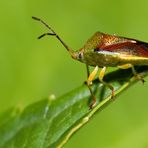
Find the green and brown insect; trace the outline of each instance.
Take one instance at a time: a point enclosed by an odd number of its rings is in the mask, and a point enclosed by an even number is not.
[[[41,23],[47,27],[50,31],[49,33],[45,33],[39,37],[39,39],[47,35],[54,36],[58,39],[67,50],[73,59],[77,60],[86,64],[88,76],[87,83],[87,85],[89,89],[93,99],[90,105],[90,109],[94,107],[96,103],[96,99],[91,89],[90,85],[91,85],[93,80],[97,73],[99,67],[102,68],[100,72],[98,77],[101,83],[110,88],[112,92],[112,98],[114,95],[114,89],[112,85],[103,81],[103,78],[105,74],[106,68],[107,67],[118,67],[122,69],[126,69],[131,68],[133,73],[137,79],[142,80],[140,81],[144,82],[143,78],[139,75],[137,73],[134,67],[134,66],[141,65],[148,65],[148,43],[141,41],[129,38],[122,37],[114,35],[111,35],[100,32],[96,32],[85,44],[82,48],[76,51],[73,50],[67,46],[55,31],[46,23],[42,20],[36,17],[31,17],[34,19],[41,22]],[[89,74],[89,66],[91,66],[95,67],[93,71]]]

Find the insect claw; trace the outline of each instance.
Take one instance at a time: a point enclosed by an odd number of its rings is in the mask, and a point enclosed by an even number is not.
[[[135,75],[136,79],[140,80],[142,83],[143,85],[145,82],[145,81],[142,76],[136,73]]]
[[[137,74],[137,77],[140,81],[141,79],[142,84],[144,84],[146,82],[143,78],[143,77]]]
[[[146,82],[143,78],[140,79],[142,83],[143,84]]]
[[[143,84],[146,82],[143,78],[142,81]]]

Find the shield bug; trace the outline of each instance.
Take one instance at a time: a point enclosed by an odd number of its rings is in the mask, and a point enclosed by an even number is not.
[[[114,94],[114,89],[112,85],[108,83],[103,81],[103,78],[105,74],[106,68],[107,67],[118,67],[122,69],[126,69],[131,68],[133,73],[135,77],[143,82],[144,82],[143,78],[139,75],[137,73],[134,67],[134,66],[141,65],[148,65],[148,43],[141,41],[129,38],[121,37],[122,36],[111,35],[100,32],[96,32],[85,44],[82,48],[76,51],[74,51],[70,48],[64,42],[60,37],[49,25],[39,18],[35,17],[31,17],[34,19],[40,22],[47,27],[50,31],[50,32],[42,34],[39,38],[39,39],[47,35],[54,36],[58,39],[67,50],[73,59],[77,60],[86,64],[88,76],[87,83],[87,85],[89,89],[93,99],[90,105],[90,109],[94,107],[96,103],[96,99],[91,89],[90,85],[91,85],[93,80],[96,75],[99,68],[99,67],[102,68],[100,72],[98,77],[101,83],[110,88],[112,93],[111,95],[113,98]],[[91,66],[95,67],[93,71],[89,74],[89,66]]]

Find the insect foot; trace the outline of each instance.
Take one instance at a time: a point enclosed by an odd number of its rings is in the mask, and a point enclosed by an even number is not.
[[[89,106],[89,108],[90,110],[94,108],[96,106],[97,100],[96,102],[96,98],[97,97],[93,96],[92,101]]]
[[[114,88],[110,91],[112,91],[111,98],[112,99],[114,99],[115,93]]]
[[[140,80],[142,83],[143,85],[145,82],[145,81],[141,75],[137,74],[135,75],[136,79]]]

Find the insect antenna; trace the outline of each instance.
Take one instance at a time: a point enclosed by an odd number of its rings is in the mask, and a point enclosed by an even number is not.
[[[40,39],[45,36],[47,35],[54,36],[58,39],[67,50],[74,59],[76,57],[73,50],[66,45],[65,43],[55,31],[45,22],[41,19],[36,17],[32,16],[33,19],[40,22],[52,32],[50,33],[45,33],[38,37],[38,39]]]

